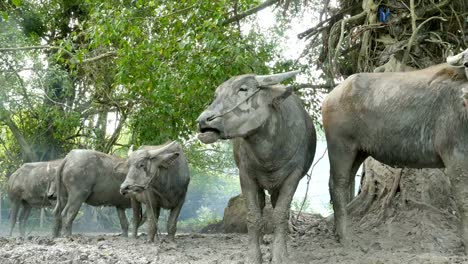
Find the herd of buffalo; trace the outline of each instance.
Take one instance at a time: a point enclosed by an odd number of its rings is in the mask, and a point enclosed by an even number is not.
[[[347,204],[352,200],[354,176],[364,160],[370,156],[388,165],[413,168],[445,168],[451,182],[460,218],[460,233],[468,254],[468,50],[447,59],[447,63],[409,72],[359,73],[349,77],[328,94],[322,105],[323,126],[327,142],[330,167],[330,193],[333,204],[336,235],[345,246],[352,238],[348,223]],[[261,246],[263,221],[262,212],[265,205],[265,189],[270,195],[273,208],[273,221],[275,228],[272,245],[272,263],[284,263],[288,257],[286,243],[291,202],[299,182],[308,171],[314,158],[316,143],[314,124],[298,96],[294,94],[292,86],[284,86],[279,83],[295,76],[298,71],[262,76],[250,74],[233,77],[218,87],[213,101],[198,118],[199,139],[207,144],[226,139],[232,139],[234,156],[239,173],[242,192],[246,199],[249,243],[248,252],[249,262],[262,263]],[[154,241],[160,208],[171,210],[167,225],[168,239],[174,239],[178,217],[184,202],[190,178],[188,165],[181,146],[176,141],[160,146],[144,146],[133,152],[125,159],[90,150],[73,150],[60,160],[24,164],[9,177],[9,195],[11,202],[11,235],[19,213],[20,234],[24,235],[26,221],[32,207],[51,206],[55,199],[55,222],[53,232],[54,237],[60,236],[63,227],[65,235],[71,235],[73,222],[83,202],[95,206],[116,206],[123,234],[127,237],[129,225],[125,213],[126,208],[133,208],[133,234],[135,238],[143,217],[141,202],[146,205],[149,241]]]

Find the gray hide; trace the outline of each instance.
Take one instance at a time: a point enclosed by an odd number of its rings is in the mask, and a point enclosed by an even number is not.
[[[14,227],[16,223],[19,210],[22,208],[19,218],[19,227],[21,236],[25,236],[25,225],[32,207],[39,208],[48,207],[52,206],[47,196],[48,191],[54,183],[56,171],[62,160],[53,160],[55,161],[26,163],[13,173],[8,180],[8,193],[11,205],[10,220],[10,236],[12,235]]]
[[[271,201],[274,209],[273,216],[273,221],[275,228],[272,246],[272,259],[274,263],[287,263],[287,252],[286,243],[290,205],[295,191],[300,180],[307,172],[314,158],[316,143],[316,136],[313,121],[305,110],[300,99],[292,93],[292,89],[276,84],[294,76],[297,71],[269,76],[243,75],[234,77],[219,86],[216,91],[216,97],[210,106],[202,113],[198,119],[200,133],[199,138],[203,143],[211,143],[219,139],[233,139],[234,157],[240,173],[240,180],[242,192],[246,199],[248,212],[249,254],[250,262],[261,263],[262,258],[260,248],[263,209],[265,205],[265,189],[271,194]]]
[[[176,141],[169,144],[161,146],[145,146],[132,153],[128,158],[129,170],[127,176],[121,186],[121,193],[125,195],[130,193],[135,195],[144,196],[148,214],[149,224],[148,239],[153,243],[157,228],[158,220],[161,208],[169,209],[170,213],[167,224],[168,238],[173,241],[176,231],[177,220],[181,209],[184,203],[187,190],[190,179],[187,161],[180,145]]]
[[[59,236],[62,228],[62,219],[64,222],[65,235],[71,235],[72,229],[72,224],[83,202],[93,206],[115,206],[117,211],[122,229],[123,236],[128,236],[128,222],[125,213],[125,209],[132,207],[134,211],[133,224],[133,236],[136,237],[137,233],[137,229],[141,221],[141,204],[134,199],[131,199],[120,194],[119,189],[121,184],[124,180],[128,170],[126,160],[103,153],[92,150],[87,150],[77,149],[71,151],[64,159],[58,170],[56,179],[57,199],[57,203],[54,211],[55,217],[55,223],[53,233],[54,237]]]
[[[350,201],[349,186],[361,164],[369,155],[381,162],[392,166],[414,168],[445,168],[452,183],[453,191],[460,209],[459,213],[462,221],[461,233],[466,246],[468,237],[468,145],[468,109],[465,101],[468,82],[465,78],[463,68],[455,68],[443,63],[426,69],[409,72],[379,73],[360,73],[350,76],[327,96],[322,105],[323,121],[327,141],[331,176],[330,187],[335,215],[335,226],[338,237],[345,243],[352,239],[347,228],[348,223],[346,206]]]

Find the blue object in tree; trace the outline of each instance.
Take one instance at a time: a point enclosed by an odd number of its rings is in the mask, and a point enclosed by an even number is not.
[[[389,18],[390,14],[389,8],[387,7],[380,6],[379,9],[379,21],[383,23],[387,23]]]

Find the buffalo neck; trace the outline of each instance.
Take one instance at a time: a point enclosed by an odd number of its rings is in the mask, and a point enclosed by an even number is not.
[[[298,121],[301,117],[295,117],[291,115],[291,109],[284,102],[280,107],[271,109],[270,116],[263,124],[247,137],[240,139],[241,147],[245,150],[244,154],[253,161],[257,168],[267,171],[275,171],[282,167],[286,163],[290,161],[302,143],[300,138],[303,133],[297,134],[301,130],[297,128],[304,124]]]

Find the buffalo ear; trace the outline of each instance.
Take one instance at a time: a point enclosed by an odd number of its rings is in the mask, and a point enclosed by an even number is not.
[[[171,152],[173,153],[162,154],[161,157],[161,166],[166,169],[170,167],[179,156],[181,154],[178,152]]]
[[[275,95],[273,99],[272,98],[271,106],[274,108],[278,108],[283,101],[293,94],[293,87],[291,86],[286,87],[282,86],[274,86],[270,88]]]

